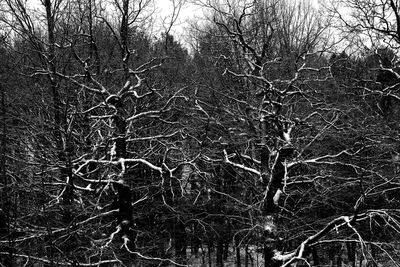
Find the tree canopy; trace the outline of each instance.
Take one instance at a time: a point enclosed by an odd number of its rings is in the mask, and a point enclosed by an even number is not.
[[[187,24],[187,40],[173,32],[185,1],[172,0],[173,13],[165,19],[161,33],[154,32],[155,2],[151,0],[42,0],[34,7],[21,0],[1,1],[0,76],[1,101],[0,108],[0,266],[308,266],[398,266],[400,262],[400,175],[400,71],[398,47],[400,43],[400,5],[398,1],[349,0],[315,5],[313,1],[265,0],[260,1],[202,0],[189,1],[205,12],[202,22]]]

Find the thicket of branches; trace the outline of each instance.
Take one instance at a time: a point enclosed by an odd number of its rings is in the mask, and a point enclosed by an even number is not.
[[[154,3],[150,0],[79,1],[41,0],[39,6],[30,6],[29,1],[7,0],[1,2],[0,79],[1,97],[0,264],[4,266],[186,266],[318,266],[326,264],[356,266],[399,266],[400,208],[400,108],[398,47],[400,43],[400,2],[373,0],[337,2],[318,8],[306,1],[265,0],[261,1],[194,1],[206,11],[204,20],[190,26],[190,52],[170,33],[184,2],[173,1],[174,11],[166,20],[161,37],[153,34]]]

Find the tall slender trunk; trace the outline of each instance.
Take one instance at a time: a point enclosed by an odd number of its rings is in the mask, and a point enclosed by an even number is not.
[[[265,189],[267,187],[269,179],[268,177],[269,169],[269,151],[267,145],[266,139],[267,131],[267,124],[266,120],[263,116],[260,122],[261,134],[260,132],[261,148],[260,158],[261,160],[261,177],[262,185]],[[266,213],[265,206],[263,212],[264,213]]]
[[[317,250],[317,249],[315,246],[311,248],[311,250],[313,261],[313,265],[315,266],[319,266],[320,262]]]
[[[129,57],[130,59],[129,43],[129,0],[125,0],[123,1],[122,10],[123,14],[122,15],[120,32],[121,44],[121,50],[122,64],[124,77],[124,81],[127,81],[129,78]]]
[[[134,241],[136,237],[136,234],[133,229],[133,224],[132,197],[132,193],[129,185],[127,181],[127,175],[125,172],[125,166],[120,165],[119,183],[117,184],[118,200],[119,209],[118,218],[118,222],[121,228],[121,233],[123,240],[126,244],[128,249],[131,251],[135,251],[135,245]],[[123,111],[119,108],[117,113],[114,117],[114,123],[116,127],[115,138],[115,147],[116,155],[117,159],[123,159],[127,157],[126,142],[126,121],[123,115]],[[116,105],[119,107],[122,105]]]
[[[223,267],[224,265],[223,260],[223,256],[224,246],[223,239],[222,237],[218,237],[217,241],[216,256],[216,266],[219,267]]]
[[[226,237],[225,240],[222,242],[224,243],[223,258],[224,261],[227,261],[229,256],[229,247],[230,243],[228,239],[227,241]]]
[[[241,257],[240,252],[241,252],[240,248],[240,244],[239,237],[238,235],[235,235],[234,239],[235,243],[236,257],[236,267],[241,267]]]
[[[93,28],[93,7],[96,5],[95,0],[89,0],[88,3],[89,7],[89,11],[88,22],[89,26],[90,44],[90,56],[91,62],[95,67],[95,72],[97,75],[100,74],[101,69],[99,68],[101,67],[100,62],[100,57],[97,45],[94,37]]]
[[[125,172],[125,166],[120,166],[119,182],[117,186],[118,191],[119,207],[118,222],[121,229],[121,234],[126,247],[131,251],[135,251],[136,247],[135,245],[136,233],[134,229],[132,203],[132,194],[130,185],[127,179],[127,175]],[[126,143],[127,130],[125,108],[122,100],[118,98],[116,103],[114,105],[117,111],[113,118],[116,129],[115,135],[116,159],[123,159],[127,157],[127,141]],[[120,49],[123,71],[123,79],[125,82],[129,81],[129,67],[128,63],[130,53],[128,48],[129,40],[129,0],[124,0],[122,4],[122,19],[120,29],[120,39],[121,45]],[[131,258],[135,259],[134,254]],[[132,265],[132,261],[128,264]]]
[[[271,185],[269,171],[269,159],[270,153],[268,149],[266,141],[267,129],[267,123],[264,117],[262,117],[260,122],[261,134],[261,151],[260,155],[261,161],[261,179],[263,188],[265,188],[265,199],[262,211],[263,220],[267,220],[267,216],[272,222],[267,223],[273,223],[271,214],[273,214],[273,207],[270,200],[271,199],[272,189],[270,186]],[[272,251],[271,242],[264,241],[263,246],[265,267],[269,267],[273,266],[272,263],[272,259],[273,255]],[[263,236],[263,240],[270,240],[272,232],[269,230],[265,230]]]
[[[0,80],[1,101],[2,119],[2,126],[1,149],[1,159],[0,163],[1,171],[1,177],[0,181],[3,185],[3,187],[0,191],[0,199],[1,203],[0,210],[0,236],[8,236],[8,247],[7,249],[9,254],[4,258],[2,262],[7,266],[13,266],[13,242],[10,229],[10,209],[11,201],[9,193],[8,184],[7,174],[6,170],[7,166],[6,150],[7,146],[7,118],[6,98],[5,89],[3,86],[3,81]]]
[[[274,262],[272,258],[273,258],[274,254],[273,249],[271,245],[272,244],[265,243],[264,246],[264,266],[267,267],[274,267],[278,266],[276,262]]]
[[[195,257],[198,257],[198,254],[201,243],[199,236],[196,234],[198,234],[197,225],[194,223],[193,222],[192,229],[193,233],[191,239],[191,251],[192,255],[195,255]]]
[[[248,245],[246,245],[245,248],[245,267],[248,267],[249,255],[248,249]]]
[[[208,259],[209,267],[213,266],[212,265],[212,253],[214,249],[213,248],[213,240],[208,240],[207,249],[208,255]]]
[[[53,135],[56,145],[58,156],[61,180],[66,181],[66,187],[64,191],[63,198],[64,212],[63,217],[64,223],[70,223],[73,217],[72,210],[72,206],[74,195],[74,184],[72,172],[71,153],[72,148],[68,136],[63,129],[66,125],[66,118],[63,114],[63,105],[60,93],[59,79],[58,79],[56,74],[57,70],[57,60],[55,46],[56,48],[55,25],[55,16],[57,11],[53,10],[52,1],[50,0],[44,0],[43,4],[44,4],[46,11],[46,17],[48,36],[47,67],[49,71],[48,78],[50,85],[53,103],[53,116],[54,120],[53,131]]]
[[[356,265],[356,242],[347,242],[346,245],[348,258],[351,267],[355,267]]]
[[[371,252],[371,257],[372,257],[371,261],[370,266],[375,267],[377,266],[377,262],[376,260],[377,258],[376,253],[377,255],[377,250],[375,246],[372,241],[372,239],[370,244]]]
[[[55,75],[56,71],[56,64],[55,41],[55,29],[54,10],[52,10],[52,5],[51,0],[44,0],[44,4],[46,9],[46,17],[48,36],[47,66],[49,71],[47,75],[50,85],[52,95],[53,105],[53,116],[54,120],[53,133],[56,142],[56,146],[59,154],[62,158],[63,147],[62,138],[62,131],[61,133],[62,125],[62,104],[60,95],[59,88],[58,80]]]
[[[186,254],[186,238],[185,225],[181,222],[179,220],[175,219],[174,227],[175,237],[175,254],[177,263],[181,264],[186,265],[187,261]]]
[[[270,153],[268,149],[266,141],[267,129],[267,123],[264,117],[260,120],[261,136],[261,178],[263,187],[265,188],[264,203],[262,210],[262,214],[264,226],[263,241],[264,239],[264,253],[265,267],[279,266],[279,262],[273,261],[274,251],[277,247],[277,238],[276,234],[277,230],[277,212],[279,197],[283,190],[283,181],[286,174],[285,161],[294,153],[294,149],[291,147],[285,147],[276,152],[272,168],[270,171],[269,161]]]

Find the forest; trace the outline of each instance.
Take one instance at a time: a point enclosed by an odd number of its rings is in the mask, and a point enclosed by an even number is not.
[[[0,266],[54,267],[59,266],[139,267],[162,266],[216,266],[253,267],[304,266],[392,267],[400,265],[400,0],[341,0],[337,1],[279,0],[168,0],[173,7],[171,13],[164,16],[161,27],[154,27],[159,15],[154,0],[37,0],[0,0]],[[180,16],[187,4],[203,11],[187,21],[184,34],[176,34]]]

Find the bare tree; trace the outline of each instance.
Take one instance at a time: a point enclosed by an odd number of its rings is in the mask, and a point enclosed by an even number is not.
[[[395,212],[386,217],[381,211],[369,210],[369,205],[360,207],[362,196],[375,190],[375,186],[384,186],[386,179],[377,174],[375,167],[365,165],[362,160],[368,157],[368,142],[357,143],[355,138],[344,139],[341,135],[349,137],[354,130],[345,126],[350,114],[356,109],[371,112],[364,106],[351,107],[344,99],[349,98],[349,93],[336,86],[335,81],[339,62],[347,61],[345,55],[339,60],[329,60],[327,56],[330,47],[325,32],[328,25],[310,5],[303,1],[298,5],[283,1],[240,2],[230,1],[198,1],[202,6],[209,7],[214,26],[208,34],[214,34],[214,43],[210,42],[210,50],[215,48],[215,39],[224,44],[223,48],[211,52],[215,60],[213,71],[219,71],[238,82],[226,87],[213,84],[207,89],[198,89],[197,107],[202,117],[207,118],[216,135],[207,135],[217,152],[203,159],[214,164],[223,163],[235,168],[243,177],[259,177],[259,183],[253,183],[253,187],[259,190],[258,202],[237,202],[260,211],[255,228],[260,227],[263,237],[265,266],[288,266],[296,261],[307,261],[308,252],[319,244],[335,244],[331,239],[335,229],[347,228],[345,237],[360,236],[368,216],[381,219],[394,218]],[[207,97],[200,90],[213,92],[225,100],[208,99],[207,104],[215,102],[220,114],[216,115],[210,107],[203,103]],[[292,234],[299,237],[281,236],[292,227],[285,224],[285,216],[294,216],[291,222],[304,231]],[[299,245],[285,247],[287,251],[293,248],[292,252],[283,252],[280,240],[287,241],[293,238]],[[370,237],[366,236],[355,240],[362,247]],[[341,187],[336,177],[341,177],[349,183],[346,187]],[[325,191],[308,187],[321,183]],[[308,234],[307,227],[310,223],[315,227],[312,234]],[[340,207],[340,201],[353,204]],[[199,52],[205,51],[206,45],[202,43]],[[354,225],[359,222],[364,225],[356,229]],[[343,102],[337,105],[334,95]],[[335,206],[330,210],[326,209],[329,204]],[[313,252],[315,262],[318,254]],[[343,81],[336,79],[339,84]]]
[[[127,264],[137,264],[141,261],[175,262],[170,257],[156,249],[147,256],[143,254],[152,244],[147,232],[138,230],[152,214],[148,200],[157,199],[158,204],[170,207],[165,193],[172,189],[171,183],[179,178],[179,167],[185,160],[182,156],[172,157],[178,149],[174,143],[182,137],[179,128],[179,108],[185,100],[182,87],[166,88],[157,88],[157,77],[152,74],[162,63],[162,56],[156,57],[151,38],[146,36],[145,22],[152,10],[152,1],[116,1],[110,2],[94,1],[42,1],[40,6],[32,9],[24,1],[7,1],[8,15],[4,20],[22,43],[19,52],[28,58],[26,66],[21,72],[27,80],[34,81],[37,87],[49,90],[41,100],[45,103],[37,110],[45,116],[51,115],[52,134],[50,139],[46,132],[38,134],[47,122],[38,120],[38,125],[32,125],[32,171],[43,180],[36,182],[29,180],[23,182],[34,184],[33,191],[41,187],[43,198],[37,208],[42,209],[39,215],[28,214],[26,222],[20,222],[13,229],[24,229],[25,223],[35,225],[30,234],[24,233],[14,242],[21,252],[14,255],[20,259],[38,261],[47,264],[86,264],[90,266],[120,262]],[[27,242],[39,243],[43,238],[47,245],[30,252],[26,246]],[[149,219],[150,224],[143,228],[151,227],[156,221]],[[164,227],[163,231],[172,231],[169,227]],[[51,95],[51,106],[46,95]],[[169,240],[161,240],[162,246]],[[38,220],[44,218],[48,217],[52,220]],[[59,215],[63,215],[61,225]],[[46,84],[42,77],[48,78]]]

